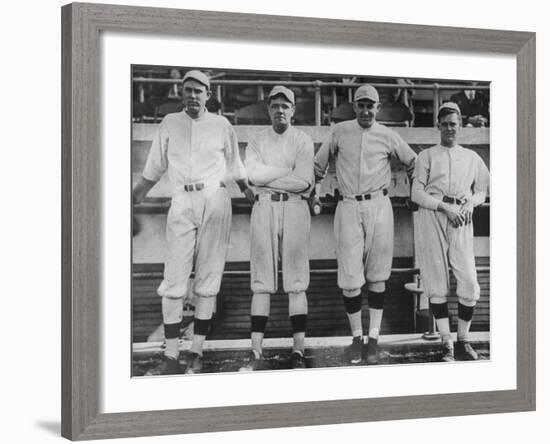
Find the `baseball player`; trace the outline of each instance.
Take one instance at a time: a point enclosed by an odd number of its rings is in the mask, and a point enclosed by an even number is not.
[[[360,363],[364,357],[361,289],[366,281],[369,309],[369,328],[366,355],[367,364],[376,364],[378,360],[378,340],[383,312],[383,305],[386,294],[386,281],[390,277],[393,253],[393,212],[388,193],[391,177],[390,159],[394,157],[400,160],[412,175],[416,154],[398,134],[375,120],[380,107],[378,91],[371,85],[362,85],[355,91],[353,103],[356,119],[337,123],[315,157],[314,165],[316,180],[320,181],[325,175],[329,159],[334,158],[340,195],[335,214],[334,226],[337,249],[338,273],[337,282],[343,293],[343,299],[353,337],[349,350],[351,364]]]
[[[241,371],[260,370],[264,365],[262,347],[264,333],[270,310],[270,297],[277,291],[278,277],[278,261],[281,260],[284,291],[289,295],[289,313],[293,334],[292,368],[305,368],[304,343],[306,327],[307,307],[306,291],[309,284],[309,261],[308,250],[310,226],[310,214],[307,200],[314,181],[313,172],[314,145],[310,137],[290,124],[295,111],[295,97],[291,90],[282,86],[275,86],[268,96],[268,112],[272,122],[272,126],[253,137],[247,146],[245,164],[249,181],[256,194],[251,216],[251,286],[253,294],[251,305],[251,337],[252,349],[249,364],[243,367]]]
[[[159,366],[149,371],[147,375],[180,373],[178,339],[182,317],[183,299],[187,293],[190,275],[194,267],[194,292],[197,297],[194,319],[194,335],[186,373],[196,373],[201,371],[202,348],[211,321],[212,313],[224,269],[231,222],[231,203],[223,181],[233,178],[248,198],[253,199],[253,193],[247,186],[245,169],[239,155],[237,139],[233,128],[224,117],[208,113],[204,105],[210,96],[210,81],[202,71],[193,70],[186,73],[182,82],[185,109],[181,112],[167,115],[161,123],[154,139],[141,177],[133,191],[134,204],[141,202],[166,171],[174,187],[171,205],[167,218],[167,251],[165,261],[164,278],[157,291],[162,298],[162,308],[166,346],[163,360]]]
[[[462,147],[456,142],[461,125],[461,112],[457,104],[450,102],[441,105],[438,112],[438,126],[441,136],[440,144],[425,150],[419,154],[415,168],[411,199],[419,205],[417,222],[419,226],[417,244],[417,257],[425,294],[429,298],[431,309],[443,342],[443,361],[455,361],[455,353],[450,331],[447,301],[449,290],[449,266],[457,280],[458,312],[458,339],[456,353],[457,358],[467,360],[478,360],[478,355],[468,342],[468,335],[475,305],[480,295],[480,289],[477,279],[474,252],[474,242],[472,219],[473,208],[484,203],[489,183],[489,173],[484,161],[473,151]]]

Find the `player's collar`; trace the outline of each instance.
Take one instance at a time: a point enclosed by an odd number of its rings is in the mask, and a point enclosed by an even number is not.
[[[449,147],[445,146],[440,143],[439,144],[440,148],[444,150],[456,150],[462,148],[459,144],[455,144],[453,147]]]
[[[357,128],[362,131],[371,131],[373,130],[380,125],[376,120],[375,120],[370,128],[365,128],[361,126],[357,120],[358,119],[353,119]]]
[[[282,137],[285,136],[290,133],[292,128],[293,128],[291,124],[289,124],[285,131],[281,133],[276,132],[273,127],[273,126],[270,127],[271,133],[278,137]]]
[[[207,109],[205,107],[199,116],[195,118],[191,117],[186,111],[185,109],[183,110],[182,111],[183,115],[188,119],[192,121],[197,122],[201,121],[205,119],[209,113]]]

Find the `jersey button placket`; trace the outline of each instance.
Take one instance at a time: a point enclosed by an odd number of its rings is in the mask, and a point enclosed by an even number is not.
[[[193,183],[194,179],[192,175],[193,171],[191,165],[192,165],[193,149],[195,142],[194,135],[195,137],[195,121],[192,119],[190,119],[189,132],[189,143],[187,152],[186,173],[186,178],[189,183]],[[193,224],[198,227],[200,223],[198,215],[201,214],[201,210],[198,207],[199,202],[197,202],[197,198],[200,193],[193,191],[188,193],[190,198],[191,206],[191,212],[192,216]]]
[[[359,160],[358,165],[359,163],[359,168],[358,181],[357,185],[356,194],[359,194],[368,191],[363,189],[362,176],[362,168],[364,159],[363,158],[367,149],[367,141],[368,135],[367,130],[364,129],[362,132],[361,146]]]
[[[191,122],[191,138],[189,150],[189,176],[192,182],[196,181],[197,177],[195,177],[194,172],[191,167],[193,158],[194,156],[194,150],[196,147],[198,141],[196,140],[197,138],[197,123],[196,121],[192,119]]]
[[[193,120],[189,117],[188,126],[188,132],[184,141],[185,159],[186,159],[185,164],[183,167],[185,179],[186,183],[191,183],[192,181],[191,173],[192,149],[194,141],[193,138]]]
[[[281,244],[282,242],[283,237],[284,233],[283,231],[284,223],[284,214],[285,206],[286,202],[282,201],[277,202],[276,207],[277,205],[278,225],[278,233]]]
[[[449,147],[447,150],[448,160],[449,172],[448,195],[449,196],[454,197],[452,179],[453,179],[452,170],[452,159],[451,150]]]
[[[452,180],[453,179],[452,168],[453,161],[452,158],[452,148],[447,148],[449,171],[448,196],[454,197],[454,188]],[[448,218],[446,219],[448,234],[447,233],[449,245],[452,241],[452,235],[456,230],[454,226],[450,222]]]

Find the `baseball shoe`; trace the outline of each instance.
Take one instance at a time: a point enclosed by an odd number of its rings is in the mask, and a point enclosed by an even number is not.
[[[202,358],[199,354],[192,352],[191,351],[190,356],[185,373],[186,374],[196,374],[201,373],[202,369]]]
[[[454,349],[453,342],[451,341],[445,341],[443,344],[443,354],[441,360],[444,362],[453,362],[455,361],[454,356]]]
[[[178,360],[173,358],[168,357],[163,354],[161,362],[152,368],[148,370],[145,374],[145,376],[149,376],[170,375],[177,374],[181,373],[181,369]]]
[[[478,360],[479,358],[478,353],[476,352],[468,341],[462,341],[458,340],[456,346],[455,355],[457,359],[466,361],[473,360]]]
[[[368,342],[366,346],[366,361],[367,365],[374,365],[378,364],[378,339],[373,338],[369,337]]]
[[[363,340],[362,336],[353,337],[352,345],[348,346],[346,351],[349,358],[351,364],[357,364],[361,363],[362,359],[363,345]]]
[[[238,372],[249,372],[263,370],[265,369],[265,360],[262,354],[260,354],[252,350],[251,349],[250,354],[249,362],[240,368]]]
[[[305,369],[306,367],[305,363],[305,359],[302,352],[294,351],[293,352],[291,356],[291,368],[294,369]]]

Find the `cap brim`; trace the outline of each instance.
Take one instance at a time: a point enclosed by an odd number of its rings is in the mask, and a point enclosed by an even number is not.
[[[209,84],[204,82],[204,80],[202,80],[196,77],[192,76],[184,77],[184,78],[181,83],[185,83],[186,81],[193,80],[201,84],[207,88],[207,89],[211,88]]]

